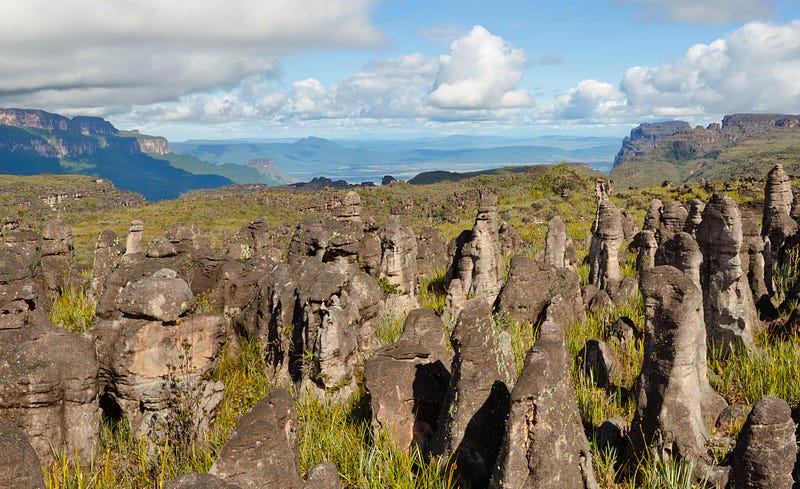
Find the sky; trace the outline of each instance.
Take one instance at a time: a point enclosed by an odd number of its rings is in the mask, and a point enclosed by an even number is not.
[[[121,129],[136,129],[176,141],[198,139],[322,137],[345,139],[393,139],[457,134],[520,137],[554,134],[622,137],[639,123],[678,119],[703,126],[736,112],[800,113],[800,0],[563,0],[555,3],[530,0],[124,0],[8,0],[0,17],[0,107],[34,108],[69,115],[103,116]]]

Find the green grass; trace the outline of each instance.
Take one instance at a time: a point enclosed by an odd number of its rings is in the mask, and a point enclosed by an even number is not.
[[[94,319],[95,311],[95,304],[89,299],[87,290],[82,289],[62,288],[57,295],[53,298],[51,310],[47,314],[49,320],[54,324],[59,325],[69,330],[79,332],[84,332],[91,328]]]

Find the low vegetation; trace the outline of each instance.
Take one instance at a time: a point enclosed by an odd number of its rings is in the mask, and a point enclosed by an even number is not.
[[[390,206],[405,207],[403,218],[418,231],[430,224],[449,239],[473,224],[478,187],[491,187],[499,196],[499,215],[521,233],[524,253],[536,258],[543,249],[547,221],[556,214],[562,215],[581,259],[586,256],[594,212],[593,175],[570,165],[558,165],[553,168],[532,170],[525,174],[486,176],[428,187],[397,183],[390,186],[358,189],[365,210],[381,224],[387,220]],[[239,418],[274,387],[260,344],[246,341],[239,350],[226,351],[213,377],[225,385],[224,401],[213,432],[205,442],[183,444],[173,439],[155,447],[133,435],[125,421],[103,420],[101,446],[95,461],[80,465],[72,454],[65,454],[43,470],[48,488],[160,488],[168,481],[187,471],[207,472]],[[454,488],[458,485],[445,460],[424,458],[416,451],[400,451],[388,437],[372,432],[367,396],[363,390],[343,404],[312,395],[298,395],[300,462],[304,477],[312,466],[327,460],[337,465],[344,485],[349,488]],[[228,194],[218,191],[193,192],[176,200],[118,208],[85,208],[65,202],[59,209],[59,216],[73,227],[77,258],[90,267],[95,239],[105,227],[124,237],[131,219],[145,222],[145,241],[177,224],[196,223],[200,233],[218,244],[255,217],[265,214],[271,227],[286,226],[291,230],[300,220],[314,215],[313,208],[324,195],[272,188],[266,191]],[[612,324],[622,316],[629,318],[640,332],[644,327],[644,307],[639,294],[626,305],[592,314],[574,325],[565,325],[567,346],[574,360],[571,374],[576,390],[580,414],[590,442],[598,481],[603,488],[698,487],[692,478],[692,463],[670,460],[641,460],[637,467],[620,467],[621,455],[594,442],[596,431],[603,420],[618,416],[630,422],[636,407],[632,387],[642,365],[643,343],[638,339],[623,347],[611,342],[623,364],[622,388],[605,389],[580,368],[578,354],[588,338],[610,339]],[[764,394],[780,397],[794,405],[800,401],[800,383],[795,381],[800,368],[800,339],[776,339],[760,334],[757,351],[736,351],[725,358],[711,354],[708,361],[714,387],[729,401],[751,403]],[[611,199],[640,224],[651,198],[687,201],[695,198],[708,199],[708,189],[695,186],[670,186],[641,190],[619,189]],[[91,331],[94,307],[84,292],[66,289],[54,298],[50,320],[76,331]],[[539,324],[513,322],[496,316],[497,327],[509,331],[519,372],[525,354],[535,342]],[[445,273],[443,269],[420,279],[420,304],[442,314],[445,298]],[[27,214],[5,196],[0,202],[0,220],[10,216],[36,228],[56,215],[46,207]],[[403,317],[385,317],[378,332],[381,344],[395,342],[402,330]],[[784,295],[800,277],[796,260],[774,271]],[[728,190],[743,204],[759,199],[757,184]],[[624,264],[624,276],[636,275],[632,258]],[[578,273],[585,285],[589,270],[579,260]],[[716,460],[726,460],[724,452]]]

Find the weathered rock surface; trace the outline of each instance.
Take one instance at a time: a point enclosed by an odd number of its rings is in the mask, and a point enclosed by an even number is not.
[[[430,435],[437,430],[438,418],[450,380],[449,357],[444,347],[445,329],[443,322],[431,309],[417,309],[410,313],[406,320],[402,336],[396,343],[380,349],[367,360],[364,375],[365,386],[370,394],[373,427],[377,431],[388,431],[401,449],[407,449],[416,446],[425,451]]]
[[[590,448],[583,430],[573,386],[569,375],[571,360],[565,344],[562,327],[556,323],[545,322],[533,347],[527,354],[522,372],[511,394],[511,406],[502,446],[492,477],[490,488],[598,488],[592,466]]]
[[[588,281],[602,289],[608,288],[609,283],[621,280],[621,273],[619,263],[619,249],[623,239],[623,234],[620,211],[609,201],[605,200],[599,202],[595,219],[592,229],[592,237],[589,254],[590,273]]]
[[[795,436],[795,426],[791,416],[791,411],[786,401],[769,397],[762,397],[754,405],[740,433],[733,453],[731,477],[731,488],[790,489],[793,485],[792,471],[797,457],[797,448]]]
[[[51,295],[58,293],[60,289],[65,287],[76,288],[85,286],[86,279],[79,275],[74,258],[74,240],[71,228],[60,220],[48,222],[42,230],[41,251],[41,267],[45,289],[49,291]]]
[[[502,254],[498,235],[497,212],[497,196],[485,190],[481,190],[478,213],[472,230],[463,232],[457,239],[455,255],[447,273],[447,299],[446,314],[455,320],[468,297],[481,299],[491,304],[499,293],[502,280],[501,260]]]
[[[767,175],[764,193],[764,201],[762,223],[763,234],[770,237],[773,245],[779,245],[779,243],[772,239],[774,230],[773,227],[773,218],[778,215],[785,216],[790,216],[792,208],[793,196],[792,192],[791,181],[781,164],[776,164]]]
[[[660,244],[672,237],[675,233],[683,231],[687,222],[688,213],[681,203],[676,201],[670,201],[662,205],[659,226],[656,232],[656,239]]]
[[[641,291],[644,298],[646,315],[645,319],[644,360],[638,382],[637,407],[631,430],[634,451],[641,454],[650,449],[661,455],[671,454],[680,458],[702,461],[705,456],[705,443],[708,436],[707,429],[727,403],[710,387],[707,376],[705,330],[702,319],[702,301],[700,292],[691,280],[681,271],[671,266],[658,266],[644,272],[641,278]]]
[[[580,279],[574,272],[566,268],[559,268],[534,261],[523,255],[518,255],[511,259],[508,281],[503,287],[494,304],[495,311],[519,322],[535,322],[552,302],[555,297],[560,295],[566,302],[570,311],[575,319],[579,319],[583,313],[583,305],[581,296]]]
[[[314,467],[309,471],[308,478],[304,486],[304,489],[341,489],[341,480],[339,476],[338,470],[334,464],[330,462],[325,462]]]
[[[451,379],[444,405],[431,446],[432,453],[450,457],[460,481],[473,487],[484,487],[488,483],[502,440],[511,400],[508,386],[512,383],[514,367],[506,352],[502,352],[501,341],[495,332],[489,304],[481,299],[474,299],[467,302],[453,331],[451,341],[455,353],[451,369]]]
[[[448,261],[445,242],[434,228],[427,226],[422,229],[417,241],[418,249],[417,264],[418,274],[426,276],[430,276],[434,271],[447,269]]]
[[[220,450],[216,461],[208,473],[244,489],[250,488],[267,489],[299,489],[303,487],[303,482],[300,476],[297,431],[297,418],[293,399],[285,389],[274,388],[267,397],[258,403],[240,419],[230,437]]]
[[[697,241],[703,256],[700,276],[702,285],[704,318],[707,330],[707,340],[718,348],[726,350],[737,345],[753,347],[753,329],[757,317],[747,277],[743,272],[739,253],[743,239],[742,224],[738,207],[731,197],[725,194],[714,194],[705,208],[702,221],[697,231]]]
[[[514,256],[522,251],[523,241],[521,236],[514,226],[503,221],[498,230],[498,237],[501,244],[501,255],[507,257]]]
[[[418,305],[418,292],[417,247],[416,236],[412,228],[401,223],[399,216],[392,214],[381,237],[382,254],[379,277],[384,280],[396,290],[387,299],[387,304],[395,301],[394,312],[402,313]]]
[[[607,343],[601,340],[595,339],[589,339],[585,344],[577,356],[581,359],[581,367],[584,372],[591,374],[595,381],[596,385],[607,387],[617,387],[621,386],[621,377],[623,368],[616,355],[613,348]]]
[[[689,277],[699,290],[701,290],[700,267],[703,261],[703,257],[698,244],[689,233],[682,232],[678,232],[671,238],[667,240],[657,249],[655,257],[655,265],[670,265],[680,270]]]
[[[257,339],[268,346],[268,357],[271,364],[291,381],[299,382],[306,378],[315,386],[325,390],[336,390],[345,395],[355,388],[355,368],[359,353],[373,350],[377,342],[375,337],[382,294],[375,280],[353,264],[338,265],[310,259],[294,265],[280,264],[259,282],[258,288],[251,301],[233,321],[238,332],[246,338]]]
[[[740,211],[742,222],[743,241],[739,253],[742,266],[742,271],[746,276],[759,314],[759,318],[763,320],[772,320],[778,317],[777,311],[771,301],[772,279],[771,269],[767,272],[765,257],[765,242],[761,235],[761,222],[756,209],[742,208]]]
[[[124,254],[125,250],[121,244],[117,235],[111,229],[106,229],[101,234],[98,239],[95,250],[95,255],[92,270],[92,277],[90,283],[90,293],[89,295],[92,300],[97,301],[104,291],[107,278],[119,265],[121,256]]]
[[[556,267],[562,267],[566,266],[565,259],[567,235],[566,234],[566,228],[564,223],[560,216],[556,215],[548,223],[548,229],[546,237],[546,245],[544,259],[544,263]]]
[[[702,214],[705,208],[705,203],[698,199],[693,199],[690,204],[688,215],[686,219],[686,223],[683,230],[694,237],[701,221],[702,221]]]
[[[218,363],[221,350],[227,339],[227,322],[224,316],[216,314],[198,314],[186,317],[175,323],[123,317],[111,320],[98,320],[95,325],[97,355],[100,363],[100,381],[105,403],[126,416],[136,436],[146,436],[153,440],[161,440],[168,435],[174,438],[176,434],[171,431],[178,429],[180,435],[201,441],[209,431],[222,398],[223,384],[206,379]]]
[[[637,269],[640,274],[644,269],[651,268],[655,265],[655,255],[658,248],[658,243],[652,230],[643,230],[636,234],[634,237],[630,247],[637,251],[637,258],[636,263]]]
[[[208,474],[188,473],[168,483],[164,489],[240,489],[238,485],[231,484],[216,476]]]
[[[0,459],[0,487],[19,489],[44,489],[45,487],[41,470],[41,463],[38,456],[29,442],[24,432],[15,425],[0,418],[0,451],[3,455]]]
[[[177,277],[177,272],[169,269],[161,269],[150,276],[126,285],[121,291],[116,300],[117,307],[126,317],[167,322],[173,322],[190,310],[195,305],[195,298],[185,280]]]

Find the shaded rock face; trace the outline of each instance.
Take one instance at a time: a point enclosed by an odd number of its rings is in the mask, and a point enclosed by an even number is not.
[[[334,464],[330,462],[325,462],[314,467],[309,471],[308,478],[304,487],[304,489],[337,489],[341,488],[341,480],[338,473],[338,470]]]
[[[658,243],[656,239],[655,234],[652,230],[643,230],[636,234],[633,239],[631,247],[637,249],[637,258],[636,262],[637,268],[640,274],[644,269],[651,268],[655,265],[655,255],[658,248]]]
[[[523,243],[522,237],[513,225],[503,222],[498,229],[498,235],[501,245],[501,252],[502,256],[513,256],[521,252]]]
[[[790,230],[782,228],[788,221],[782,220],[774,222],[777,217],[790,217],[793,199],[791,182],[782,165],[778,164],[768,173],[765,185],[762,224],[763,235],[768,237],[777,251],[784,238],[795,233],[787,234]],[[793,230],[796,232],[796,222]]]
[[[634,449],[638,455],[651,448],[661,455],[672,454],[680,458],[702,460],[705,455],[705,443],[708,436],[707,428],[727,404],[710,386],[707,376],[705,330],[703,326],[701,294],[692,281],[682,272],[672,266],[658,266],[643,273],[640,285],[645,305],[645,318],[644,361],[638,381],[637,408],[632,425],[631,434]]]
[[[450,379],[448,368],[450,359],[444,348],[445,328],[441,319],[430,309],[418,309],[409,313],[404,326],[403,336],[395,343],[380,349],[367,360],[364,375],[365,386],[369,392],[372,411],[372,421],[375,431],[388,431],[403,450],[416,446],[425,452],[429,437],[437,430],[438,418]]]
[[[671,238],[675,233],[683,231],[687,222],[688,213],[684,207],[677,201],[672,201],[664,204],[661,210],[659,226],[656,232],[656,239],[661,243]]]
[[[613,282],[618,282],[621,278],[621,274],[619,262],[619,249],[623,239],[621,215],[618,209],[609,201],[599,201],[596,215],[592,230],[592,237],[589,254],[590,273],[589,282],[604,290]]]
[[[792,473],[797,455],[794,423],[791,417],[791,411],[786,401],[769,397],[762,397],[755,404],[739,434],[733,454],[731,477],[731,487],[737,488],[790,489],[793,485]]]
[[[101,234],[97,241],[90,285],[89,297],[96,302],[105,289],[105,283],[108,277],[119,265],[121,256],[124,254],[125,250],[115,232],[107,228]]]
[[[377,231],[377,226],[372,222],[365,222],[360,217],[343,219],[322,219],[302,221],[297,227],[292,237],[288,250],[287,259],[290,264],[297,264],[312,256],[319,261],[358,265],[369,274],[377,276],[380,269],[382,253],[381,239]]]
[[[747,277],[743,272],[739,252],[743,242],[742,224],[738,207],[729,195],[721,194],[714,194],[704,210],[703,219],[697,231],[697,241],[703,256],[700,276],[702,285],[704,317],[709,342],[726,350],[736,345],[753,346],[753,326],[756,320],[755,308]]]
[[[162,440],[167,436],[174,440],[177,435],[202,441],[210,430],[222,398],[223,384],[206,379],[216,367],[223,346],[227,339],[227,322],[224,316],[216,314],[198,314],[184,317],[177,323],[168,323],[156,320],[122,317],[111,320],[98,320],[95,325],[97,355],[100,363],[100,381],[105,409],[108,414],[120,413],[125,415],[137,437],[145,436],[153,440]]]
[[[188,473],[168,483],[164,489],[240,489],[239,486],[228,483],[222,479],[213,475],[207,474]]]
[[[621,386],[621,375],[623,369],[612,347],[606,342],[596,339],[589,339],[585,344],[577,356],[581,359],[581,367],[584,372],[590,373],[595,380],[596,384],[603,387]]]
[[[556,267],[562,267],[566,266],[565,258],[567,237],[565,225],[561,217],[557,215],[548,222],[548,229],[546,237],[546,245],[544,259],[544,263]]]
[[[230,437],[220,450],[216,461],[208,473],[244,489],[250,488],[271,489],[299,489],[303,487],[300,471],[297,432],[297,417],[293,399],[285,389],[274,388],[267,397],[258,403],[240,419]]]
[[[703,257],[698,244],[689,233],[680,232],[664,242],[657,250],[655,256],[655,265],[670,265],[684,272],[692,281],[699,290],[701,289],[700,268],[703,261]]]
[[[232,259],[249,263],[254,266],[261,268],[273,265],[280,261],[280,251],[276,247],[276,243],[281,236],[287,234],[289,230],[285,228],[278,228],[270,230],[265,216],[260,216],[241,228],[224,246],[223,251],[224,256]]]
[[[62,288],[68,287],[77,288],[85,285],[85,279],[78,274],[74,258],[73,234],[71,228],[66,224],[60,221],[49,221],[42,230],[41,253],[41,269],[44,281],[44,288],[54,295]]]
[[[379,312],[382,293],[375,280],[354,265],[339,265],[310,260],[294,265],[280,264],[260,281],[251,301],[234,320],[234,326],[243,337],[259,340],[268,347],[268,357],[272,365],[293,382],[308,380],[313,386],[347,395],[355,386],[354,372],[359,353],[374,350],[376,343],[375,330],[379,321]]]
[[[387,297],[387,302],[391,299],[398,303],[397,312],[404,312],[418,305],[417,292],[418,288],[417,253],[418,255],[416,236],[411,227],[402,225],[398,216],[392,214],[381,238],[382,254],[379,277],[386,280],[389,285],[394,287],[396,292]]]
[[[446,269],[448,262],[445,242],[434,228],[427,226],[422,229],[417,241],[418,248],[417,263],[417,268],[420,275],[428,276],[432,275],[434,271]]]
[[[44,291],[38,286],[35,274],[39,270],[38,247],[23,248],[0,248],[0,417],[23,429],[40,460],[47,462],[52,461],[54,452],[78,453],[81,460],[87,461],[94,456],[99,438],[98,367],[92,338],[85,334],[73,333],[50,323],[45,315]]]
[[[566,303],[573,318],[578,319],[583,315],[583,302],[581,297],[580,280],[576,274],[567,268],[559,268],[534,261],[523,255],[518,255],[511,259],[508,281],[503,287],[494,304],[494,310],[519,322],[535,322],[540,318],[547,307],[552,303],[555,297],[560,296]]]
[[[768,274],[765,259],[765,243],[760,233],[761,225],[757,210],[744,208],[740,210],[742,221],[743,242],[739,252],[743,272],[746,276],[759,314],[759,318],[766,320],[771,320],[776,318],[778,314],[770,298],[772,285],[771,265]]]
[[[333,209],[333,213],[336,218],[344,220],[359,221],[361,216],[361,200],[359,195],[352,190],[347,192],[341,201],[341,204]]]
[[[554,322],[545,322],[534,345],[527,354],[522,372],[511,394],[511,406],[502,446],[492,476],[490,488],[598,488],[592,466],[590,448],[583,430],[573,385],[569,376],[571,360],[565,344],[562,327]]]
[[[512,382],[514,367],[501,345],[501,341],[494,329],[490,306],[483,299],[474,299],[467,302],[451,336],[451,343],[455,352],[451,369],[451,378],[437,430],[431,444],[432,454],[450,456],[459,480],[471,487],[485,487],[488,482],[500,448],[511,401],[508,387]]]
[[[702,221],[702,214],[705,208],[705,203],[698,199],[692,199],[686,220],[686,223],[683,230],[694,237],[701,221]]]
[[[455,319],[468,297],[479,298],[489,303],[493,302],[499,293],[502,280],[502,257],[501,246],[498,235],[497,214],[497,197],[484,189],[481,192],[477,218],[471,231],[465,231],[457,238],[455,255],[447,273],[447,314]]]
[[[0,460],[0,487],[20,489],[45,489],[39,458],[24,433],[16,426],[0,418],[0,452],[3,456]]]

